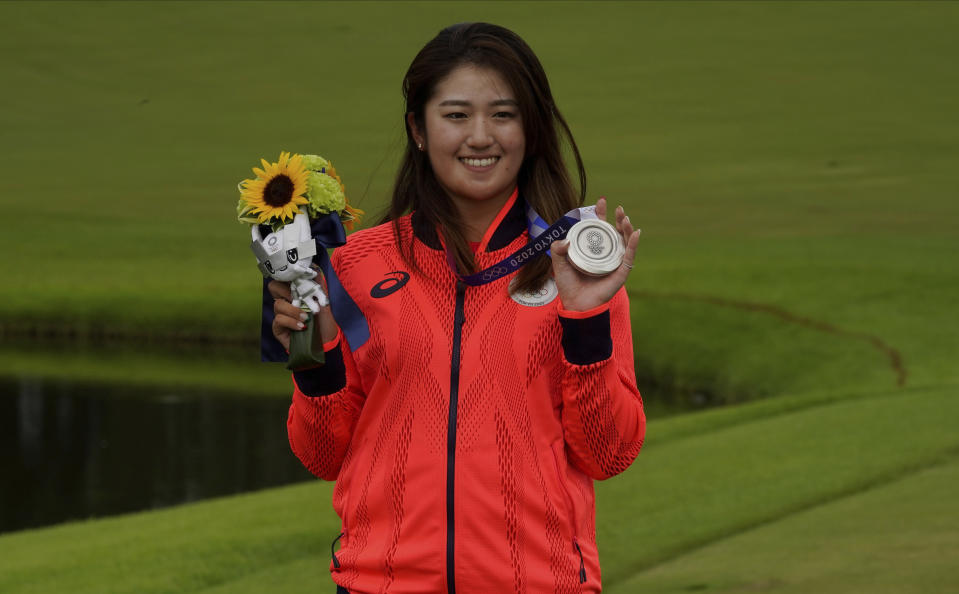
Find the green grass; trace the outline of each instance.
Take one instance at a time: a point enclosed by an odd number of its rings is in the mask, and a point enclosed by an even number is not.
[[[615,587],[613,592],[731,592],[824,593],[869,592],[903,594],[954,591],[958,579],[954,561],[959,553],[959,522],[955,513],[955,502],[959,496],[959,460],[954,453],[941,464],[918,470],[890,483],[816,506],[720,541],[647,571]]]
[[[65,379],[75,383],[118,383],[130,386],[201,387],[236,395],[272,395],[289,399],[290,379],[283,363],[260,364],[259,343],[240,344],[177,344],[173,350],[169,344],[139,343],[135,349],[124,343],[92,344],[85,341],[58,340],[30,341],[18,340],[0,345],[0,376],[28,376]]]
[[[658,447],[653,437],[643,458],[635,463],[636,483],[624,480],[605,484],[599,514],[603,533],[610,543],[630,542],[630,547],[608,547],[603,551],[612,568],[605,573],[609,584],[618,586],[626,577],[702,545],[824,502],[882,484],[913,470],[938,463],[944,457],[959,454],[959,436],[938,419],[959,413],[953,389],[910,392],[837,402],[689,435]],[[623,513],[642,517],[642,529],[622,522]],[[625,508],[610,506],[611,501],[628,502]],[[903,510],[911,513],[912,501]]]
[[[245,392],[286,393],[285,372],[247,365],[258,326],[258,281],[243,228],[233,220],[237,183],[260,158],[286,150],[320,152],[335,162],[353,202],[375,214],[383,204],[402,139],[400,77],[418,47],[445,24],[474,18],[501,23],[521,33],[540,55],[590,171],[590,194],[623,203],[643,231],[637,268],[629,282],[638,375],[651,417],[646,447],[631,471],[599,486],[598,527],[607,591],[925,592],[959,590],[959,577],[949,565],[957,546],[955,399],[959,377],[955,306],[959,298],[959,204],[956,200],[959,124],[955,116],[958,5],[938,2],[772,3],[123,3],[0,3],[0,18],[8,24],[0,48],[0,109],[0,202],[7,221],[0,243],[11,264],[0,290],[0,374],[55,375],[89,381],[198,384]],[[328,544],[337,531],[326,484],[309,484],[142,514],[0,536],[0,592],[305,592],[325,587]],[[730,406],[662,419],[687,404]],[[101,336],[151,345],[133,354],[120,342],[103,346]],[[206,340],[178,358],[162,347]],[[34,334],[53,336],[57,346],[30,344]]]
[[[323,578],[319,553],[330,544],[326,538],[335,528],[328,503],[331,492],[329,485],[309,484],[270,491],[268,496],[254,494],[183,506],[171,510],[76,523],[1,537],[4,542],[3,569],[1,581],[3,591],[47,593],[54,592],[200,592],[227,581],[240,582],[269,568],[279,568],[294,563],[303,570],[298,576],[315,587]]]

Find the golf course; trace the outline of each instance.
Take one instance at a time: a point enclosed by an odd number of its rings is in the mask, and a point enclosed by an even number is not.
[[[291,398],[290,376],[282,365],[259,364],[260,276],[249,248],[249,229],[236,221],[237,183],[283,151],[322,154],[335,164],[351,203],[367,213],[360,227],[375,225],[384,211],[405,137],[400,80],[418,49],[447,24],[490,21],[517,31],[540,57],[587,166],[589,202],[601,196],[624,207],[643,234],[628,284],[636,369],[649,423],[643,450],[626,473],[596,484],[597,534],[605,593],[959,593],[959,119],[959,4],[947,2],[21,2],[0,2],[0,86],[0,202],[5,218],[0,247],[11,265],[0,289],[0,378],[42,378],[130,388],[201,388],[251,397]],[[314,480],[151,510],[0,533],[0,592],[6,594],[331,593],[330,545],[341,529],[330,503],[334,484]],[[3,491],[26,488],[3,480]]]

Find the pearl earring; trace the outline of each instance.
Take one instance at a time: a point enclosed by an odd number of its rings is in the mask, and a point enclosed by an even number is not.
[[[423,151],[423,144],[421,143],[420,142],[417,146],[419,150]]]

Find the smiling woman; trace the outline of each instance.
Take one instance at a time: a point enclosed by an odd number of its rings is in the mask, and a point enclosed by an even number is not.
[[[450,26],[418,52],[405,76],[407,142],[389,213],[382,225],[355,233],[332,256],[335,272],[370,332],[361,345],[344,335],[326,307],[319,313],[327,364],[296,372],[288,425],[291,446],[306,468],[323,479],[337,481],[332,504],[343,522],[330,568],[340,592],[432,591],[599,592],[601,585],[595,530],[593,481],[625,472],[638,453],[645,435],[645,414],[635,381],[628,304],[623,285],[631,269],[639,236],[620,207],[616,212],[615,229],[627,247],[614,273],[591,278],[570,267],[563,241],[523,261],[524,267],[467,283],[464,277],[480,268],[488,271],[531,241],[528,219],[554,221],[584,201],[585,175],[575,142],[554,101],[544,71],[530,48],[515,33],[494,25],[475,23]],[[274,335],[285,345],[300,322],[300,309],[291,306],[289,286],[274,281]],[[565,135],[580,170],[580,193],[575,191],[561,155],[560,132]],[[595,214],[605,219],[606,203],[600,199]]]
[[[438,84],[433,97],[426,105],[423,126],[419,126],[413,114],[408,114],[407,121],[419,150],[427,152],[431,166],[441,187],[452,201],[463,220],[467,241],[479,243],[484,232],[510,196],[516,184],[516,179],[525,156],[525,138],[521,116],[513,91],[500,74],[492,69],[465,65],[457,68]]]

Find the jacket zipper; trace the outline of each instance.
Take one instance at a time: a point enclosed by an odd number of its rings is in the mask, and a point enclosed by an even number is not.
[[[450,382],[450,394],[447,447],[447,590],[449,594],[455,594],[454,553],[454,524],[455,520],[454,505],[454,491],[456,434],[462,329],[465,319],[465,295],[466,285],[461,281],[457,281],[456,288]]]

